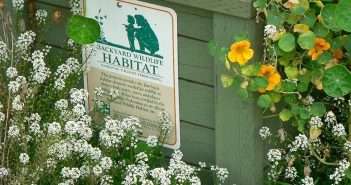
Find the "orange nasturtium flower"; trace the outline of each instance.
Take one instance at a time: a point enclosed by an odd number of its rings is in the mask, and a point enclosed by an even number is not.
[[[241,65],[243,65],[247,63],[253,56],[254,52],[250,47],[250,42],[246,40],[242,40],[242,41],[235,42],[235,43],[231,45],[231,50],[228,54],[228,57],[231,62],[237,62]]]
[[[273,90],[281,81],[281,77],[279,73],[277,71],[275,67],[270,65],[262,65],[260,68],[260,70],[257,76],[261,76],[266,78],[268,82],[268,86],[266,88],[260,89],[259,88],[259,92],[264,93],[264,92]]]
[[[309,54],[312,58],[312,60],[317,60],[318,56],[322,54],[322,53],[330,48],[330,44],[328,42],[321,38],[316,38],[315,41],[315,46],[308,51],[308,56]]]

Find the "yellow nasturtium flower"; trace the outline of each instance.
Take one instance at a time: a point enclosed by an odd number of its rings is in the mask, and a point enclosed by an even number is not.
[[[281,81],[281,77],[279,73],[277,71],[275,67],[270,65],[262,65],[260,68],[260,70],[257,76],[261,76],[266,78],[268,82],[268,86],[266,88],[260,89],[259,88],[259,92],[264,93],[264,92],[273,90]]]
[[[241,65],[243,65],[247,63],[253,56],[254,52],[250,47],[250,42],[246,40],[242,40],[242,41],[235,42],[235,43],[231,45],[231,50],[228,54],[228,57],[231,62],[237,62]]]
[[[330,45],[325,39],[321,38],[316,38],[315,40],[315,44],[313,48],[311,48],[308,52],[308,56],[309,54],[312,58],[312,60],[317,60],[318,56],[322,54],[324,51],[329,50],[330,46]]]

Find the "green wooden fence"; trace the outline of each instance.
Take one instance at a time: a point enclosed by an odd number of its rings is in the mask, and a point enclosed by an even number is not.
[[[211,164],[216,164],[228,168],[230,172],[230,177],[226,184],[249,185],[257,185],[262,184],[263,164],[262,144],[257,134],[262,121],[258,119],[259,110],[255,109],[255,101],[244,102],[240,100],[232,90],[223,89],[220,79],[220,75],[226,72],[224,66],[209,56],[207,46],[208,41],[215,40],[221,45],[228,46],[234,41],[234,35],[244,33],[250,36],[254,49],[259,50],[262,42],[262,26],[256,24],[255,11],[252,5],[252,0],[145,0],[143,1],[169,7],[175,10],[178,16],[179,73],[181,133],[181,149],[184,154],[184,161],[196,166],[201,161]],[[35,0],[35,8],[47,10],[49,14],[49,25],[45,42],[60,50],[67,40],[65,32],[65,23],[70,16],[69,0]],[[211,176],[206,173],[203,177],[204,184],[210,184]],[[172,151],[166,151],[169,155]],[[257,53],[256,58],[261,54]]]

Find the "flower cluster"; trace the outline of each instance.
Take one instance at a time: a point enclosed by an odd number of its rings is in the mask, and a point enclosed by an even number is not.
[[[23,10],[24,6],[24,0],[12,0],[12,5],[14,9],[16,12],[21,11]]]
[[[337,168],[336,169],[334,173],[330,175],[329,179],[336,181],[332,184],[339,184],[342,180],[345,175],[345,171],[350,167],[350,162],[348,162],[348,161],[344,159],[339,162],[339,167]]]
[[[36,16],[36,20],[37,20],[39,24],[42,24],[46,22],[46,17],[47,19],[48,14],[46,10],[37,10],[35,16]]]
[[[27,31],[23,33],[18,37],[16,44],[17,49],[23,52],[26,52],[30,46],[34,43],[36,35],[37,34],[32,31]]]

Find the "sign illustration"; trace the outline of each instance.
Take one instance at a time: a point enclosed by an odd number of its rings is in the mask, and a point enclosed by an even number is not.
[[[157,124],[158,114],[163,111],[168,112],[173,123],[172,131],[165,140],[165,146],[176,150],[180,145],[178,78],[177,37],[177,18],[175,12],[171,9],[147,3],[131,0],[84,0],[84,11],[86,16],[97,20],[101,27],[101,35],[95,45],[97,52],[88,59],[89,70],[85,79],[85,85],[90,95],[88,104],[89,110],[95,106],[92,100],[93,91],[95,87],[100,87],[106,91],[111,88],[120,90],[121,98],[104,106],[104,112],[108,113],[119,118],[130,116],[135,116],[140,119],[143,131],[142,139],[152,135],[158,136],[161,125]]]

